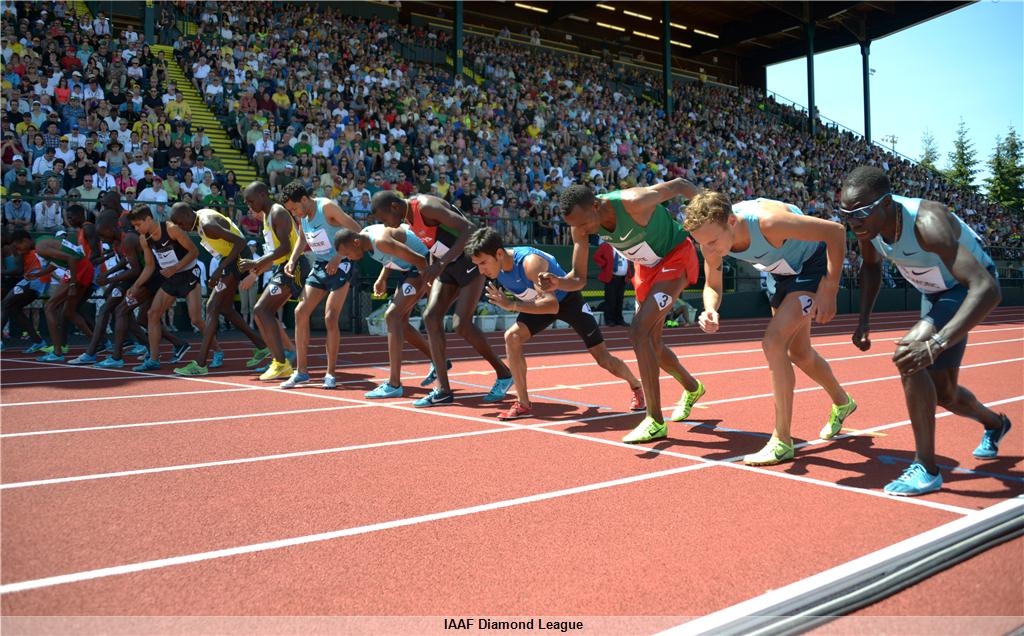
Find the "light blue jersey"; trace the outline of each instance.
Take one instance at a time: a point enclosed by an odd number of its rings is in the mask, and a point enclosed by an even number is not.
[[[945,291],[959,284],[937,254],[924,250],[919,243],[914,229],[922,199],[909,198],[893,195],[892,200],[900,206],[902,217],[902,230],[894,245],[887,245],[879,234],[870,241],[880,254],[894,263],[906,280],[923,293],[928,294]],[[994,272],[994,264],[991,258],[985,251],[977,234],[958,215],[952,214],[960,226],[959,244],[965,247],[987,269]]]
[[[333,203],[332,199],[318,197],[314,198],[316,205],[316,212],[312,219],[302,217],[301,222],[301,228],[308,246],[317,262],[326,262],[331,260],[335,254],[333,243],[334,226],[328,223],[324,215],[323,206],[328,203]]]
[[[505,249],[513,256],[513,268],[509,271],[500,270],[496,280],[507,290],[521,300],[528,301],[535,299],[538,295],[533,282],[527,276],[524,269],[524,261],[527,256],[535,254],[548,262],[548,271],[557,276],[565,276],[565,272],[552,255],[531,247],[514,247]],[[559,290],[554,294],[560,303],[565,297],[567,292]]]
[[[372,249],[368,254],[376,261],[380,263],[386,268],[401,271],[408,271],[414,269],[414,265],[392,255],[383,253],[376,248],[376,244],[388,228],[384,225],[378,223],[364,228],[360,233],[369,239]],[[399,227],[405,231],[405,245],[413,251],[426,259],[429,251],[425,244],[409,229],[407,225],[403,224]]]
[[[778,276],[789,276],[799,274],[802,270],[803,266],[820,247],[821,242],[815,242],[792,239],[786,239],[780,247],[773,247],[764,236],[760,228],[761,202],[768,199],[758,199],[736,203],[732,207],[732,211],[742,222],[746,223],[750,238],[750,245],[746,250],[739,252],[730,251],[729,255],[743,261],[751,263],[756,269]],[[792,213],[803,216],[802,211],[796,206],[783,203]]]

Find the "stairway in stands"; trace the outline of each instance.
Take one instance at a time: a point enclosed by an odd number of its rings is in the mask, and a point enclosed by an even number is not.
[[[198,126],[203,126],[205,134],[209,137],[216,154],[224,164],[225,171],[231,170],[235,172],[237,183],[245,185],[257,179],[256,169],[250,164],[246,155],[232,147],[229,137],[222,124],[208,107],[194,87],[174,57],[172,46],[154,44],[150,46],[154,53],[165,50],[169,77],[182,92],[185,100],[190,105],[192,113],[192,131]]]

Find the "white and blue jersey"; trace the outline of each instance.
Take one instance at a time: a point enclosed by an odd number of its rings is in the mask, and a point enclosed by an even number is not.
[[[780,247],[773,247],[764,236],[760,227],[761,202],[767,199],[758,199],[737,203],[732,206],[732,211],[742,222],[746,223],[750,238],[750,246],[741,252],[730,251],[729,255],[751,264],[757,269],[776,276],[791,276],[801,273],[804,265],[822,245],[822,243],[792,239],[786,239]],[[792,213],[803,216],[802,211],[796,206],[783,203]]]
[[[892,194],[893,201],[900,205],[902,217],[902,229],[901,234],[893,245],[887,245],[879,234],[870,241],[880,254],[894,263],[905,279],[924,294],[932,294],[948,290],[959,284],[937,254],[924,250],[918,240],[914,229],[922,199],[908,198]],[[959,216],[951,213],[960,227],[959,244],[966,248],[989,271],[995,272],[994,264],[991,258],[985,251],[980,238]]]
[[[318,262],[326,262],[331,260],[335,254],[333,243],[333,226],[327,222],[323,209],[323,205],[334,202],[329,198],[315,197],[314,201],[316,205],[316,212],[311,220],[305,217],[301,218],[301,228],[314,259]]]
[[[496,280],[505,289],[521,300],[528,301],[534,300],[539,294],[533,283],[527,276],[524,269],[524,261],[526,257],[535,254],[548,262],[548,271],[557,276],[565,276],[565,272],[552,255],[531,247],[514,247],[505,249],[513,256],[513,268],[509,271],[500,270]],[[558,289],[554,295],[560,303],[566,297],[567,292]]]
[[[388,229],[384,224],[374,224],[364,228],[360,234],[368,238],[372,249],[368,254],[385,268],[400,271],[410,271],[415,269],[414,265],[392,255],[383,253],[376,248],[376,243]],[[429,251],[421,239],[409,230],[408,226],[403,224],[400,228],[405,231],[405,245],[413,251],[426,259]]]

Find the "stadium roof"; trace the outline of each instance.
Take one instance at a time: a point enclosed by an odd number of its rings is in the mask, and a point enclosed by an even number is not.
[[[803,25],[809,20],[815,22],[814,51],[823,52],[855,44],[862,39],[878,39],[971,3],[962,1],[921,2],[917,1],[754,1],[678,1],[669,3],[673,69],[705,74],[735,85],[755,67],[762,69],[769,65],[805,56],[808,49]],[[583,52],[599,53],[603,47],[635,57],[642,51],[646,61],[660,64],[663,2],[607,0],[602,2],[510,0],[504,2],[468,1],[463,4],[465,25],[499,28],[506,24],[514,35],[526,28],[537,27],[546,43],[557,43]],[[440,8],[447,19],[454,16],[454,2],[407,2],[408,10],[435,16]]]

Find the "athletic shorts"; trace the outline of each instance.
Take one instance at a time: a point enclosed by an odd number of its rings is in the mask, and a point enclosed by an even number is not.
[[[326,269],[327,261],[316,261],[313,265],[308,277],[305,282],[305,285],[313,288],[332,292],[343,287],[347,283],[351,280],[354,270],[351,262],[347,259],[343,259],[333,275],[328,273]]]
[[[87,259],[82,259],[78,260],[74,273],[74,279],[80,287],[87,289],[91,287],[94,279],[95,272],[92,263]],[[70,270],[66,270],[62,282],[68,282],[71,278]]]
[[[950,289],[941,292],[922,294],[921,309],[921,320],[928,322],[934,326],[937,332],[949,323],[960,307],[967,296],[968,288],[962,285],[958,284]],[[929,368],[939,370],[959,367],[966,349],[968,339],[966,335],[962,340],[952,345],[938,356]],[[996,271],[992,268],[987,269],[996,278]]]
[[[457,259],[446,266],[439,277],[440,281],[444,284],[451,284],[460,287],[464,287],[475,282],[481,275],[477,266],[473,264],[469,256],[462,254]]]
[[[276,295],[274,289],[287,291],[291,298],[300,298],[302,293],[305,282],[309,275],[310,271],[310,263],[304,256],[298,260],[296,269],[291,277],[284,272],[284,263],[275,266],[267,288],[271,290],[271,295]]]
[[[570,325],[582,339],[587,349],[597,346],[603,342],[603,336],[589,307],[579,291],[568,292],[559,303],[559,311],[555,314],[540,314],[518,313],[517,322],[522,323],[529,331],[531,335],[535,335],[548,327],[557,320],[561,320]]]
[[[677,280],[685,276],[687,282],[686,286],[693,285],[699,278],[699,263],[693,241],[688,237],[676,246],[655,266],[646,266],[634,263],[634,274],[632,279],[638,305],[644,301],[649,294],[651,287],[657,282],[664,280]]]
[[[816,293],[822,278],[827,275],[827,251],[825,243],[821,242],[818,247],[803,264],[800,272],[793,275],[779,275],[769,274],[766,283],[771,306],[776,309],[780,306],[788,294],[802,291]]]
[[[186,298],[199,283],[199,276],[201,271],[197,266],[183,272],[179,272],[168,278],[163,280],[159,288],[169,295],[176,298]]]

